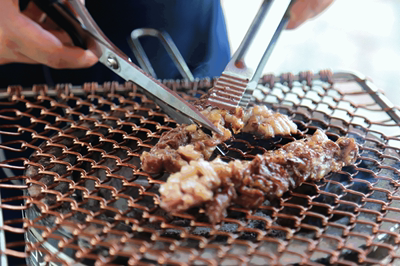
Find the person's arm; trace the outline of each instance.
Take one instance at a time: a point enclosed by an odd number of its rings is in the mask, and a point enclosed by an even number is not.
[[[18,0],[0,0],[0,64],[15,63],[43,64],[56,69],[67,68],[85,68],[94,65],[98,60],[96,56],[90,51],[72,46],[70,38],[64,31],[57,29],[56,25],[47,18],[47,22],[41,22],[40,19],[43,14],[31,1],[25,11],[20,13]]]
[[[287,29],[294,29],[309,19],[314,17],[320,13],[328,7],[333,1],[334,0],[297,0],[293,5],[290,12],[291,16]]]

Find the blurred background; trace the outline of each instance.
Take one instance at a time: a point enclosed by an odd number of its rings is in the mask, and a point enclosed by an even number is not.
[[[335,0],[331,6],[316,18],[309,21],[294,30],[283,32],[268,62],[264,72],[278,74],[285,72],[292,72],[297,73],[301,71],[310,70],[316,72],[322,69],[343,70],[356,70],[369,77],[379,88],[383,89],[391,101],[396,105],[400,105],[400,0]],[[221,0],[224,9],[232,53],[236,50],[245,34],[262,1],[258,0],[245,1],[241,0]]]

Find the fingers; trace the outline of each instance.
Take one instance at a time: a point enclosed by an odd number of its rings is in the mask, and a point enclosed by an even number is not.
[[[293,5],[290,10],[291,16],[290,20],[287,26],[287,29],[294,29],[309,19],[314,17],[323,11],[331,4],[332,4],[333,0],[297,0]]]
[[[37,62],[21,54],[16,52],[11,54],[6,58],[1,58],[0,60],[0,64],[5,64],[18,62],[19,63],[33,64],[37,64]]]
[[[14,34],[16,49],[19,53],[41,64],[44,64],[57,69],[64,68],[84,68],[89,67],[96,63],[98,59],[92,52],[76,47],[65,46],[62,41],[66,42],[70,42],[65,34],[66,34],[54,31],[50,32],[44,29],[24,15],[20,15],[17,19],[18,30],[14,32]]]
[[[46,16],[46,14],[39,9],[34,2],[29,2],[28,6],[26,8],[22,13],[29,18],[40,25],[42,28],[48,31],[58,38],[63,44],[68,46],[72,46],[74,45],[72,40],[69,35],[55,24],[50,18]]]
[[[74,44],[72,40],[68,34],[68,33],[62,30],[47,30],[58,39],[66,46],[74,46]]]
[[[19,11],[18,0],[0,0],[1,5],[0,14],[0,64],[15,62],[34,64],[44,64],[57,69],[64,68],[84,68],[89,67],[96,63],[98,59],[92,52],[84,50],[80,48],[72,46],[72,42],[67,33],[59,29],[57,25],[49,19],[44,20],[43,12],[31,2],[23,14]]]

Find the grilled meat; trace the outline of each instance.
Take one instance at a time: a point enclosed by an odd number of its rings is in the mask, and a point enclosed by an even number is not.
[[[256,135],[261,136],[265,138],[270,137],[274,137],[277,135],[286,135],[293,134],[297,132],[297,126],[290,120],[288,116],[278,113],[269,110],[266,106],[261,105],[259,106],[255,106],[250,108],[245,112],[245,116],[243,120],[245,125],[241,131],[248,133],[252,133]]]
[[[209,221],[214,224],[219,223],[223,217],[225,217],[227,213],[227,208],[231,205],[233,200],[237,198],[236,190],[235,190],[234,186],[231,185],[221,188],[219,192],[218,190],[215,194],[212,200],[206,203],[205,207],[205,211],[208,216]]]
[[[210,162],[202,160],[192,161],[178,172],[170,176],[166,183],[161,186],[159,191],[161,195],[161,207],[167,211],[184,211],[192,207],[206,204],[206,210],[211,222],[217,223],[222,219],[225,209],[232,201],[239,205],[249,208],[257,208],[267,199],[271,199],[282,196],[285,192],[298,186],[305,181],[318,181],[331,171],[338,171],[344,166],[354,163],[358,155],[358,148],[354,140],[349,138],[340,138],[335,142],[331,141],[322,131],[317,130],[314,135],[306,138],[289,143],[277,150],[269,151],[262,155],[258,155],[251,161],[234,160],[228,163],[216,159]],[[235,193],[230,189],[234,187]]]
[[[149,173],[160,173],[164,171],[171,172],[176,172],[180,170],[182,166],[187,165],[188,161],[195,160],[202,158],[208,159],[213,152],[216,146],[220,143],[218,139],[210,136],[206,134],[195,125],[183,125],[164,133],[157,144],[152,148],[150,152],[144,152],[141,157],[142,168]]]
[[[142,165],[143,170],[150,173],[159,173],[165,171],[173,173],[179,171],[182,166],[188,165],[191,160],[201,158],[208,160],[212,154],[217,145],[227,140],[232,137],[232,133],[236,134],[242,131],[255,134],[263,138],[270,138],[279,135],[289,135],[297,132],[297,126],[285,115],[271,111],[265,106],[257,106],[251,107],[245,110],[239,106],[234,112],[210,107],[205,107],[196,105],[206,117],[223,132],[223,136],[213,133],[212,137],[206,134],[199,128],[194,125],[187,126],[183,125],[163,134],[157,144],[148,152],[144,152],[141,157]],[[184,146],[190,145],[189,148]]]

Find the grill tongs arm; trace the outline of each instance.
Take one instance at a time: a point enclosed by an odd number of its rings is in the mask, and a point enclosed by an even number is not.
[[[227,65],[220,78],[218,79],[213,91],[208,100],[208,104],[224,109],[233,110],[239,106],[245,107],[247,106],[260,79],[263,70],[270,56],[281,33],[286,27],[289,20],[289,9],[296,0],[264,0],[260,8],[239,47]]]
[[[192,124],[194,121],[211,130],[221,134],[219,130],[204,116],[192,105],[179,96],[176,92],[172,91],[131,62],[131,59],[114,45],[104,34],[97,25],[83,4],[78,0],[33,0],[37,6],[51,18],[58,26],[62,28],[69,34],[75,45],[85,49],[89,49],[98,57],[100,62],[127,81],[130,81],[142,87],[147,96],[153,100],[171,117],[181,124]]]

